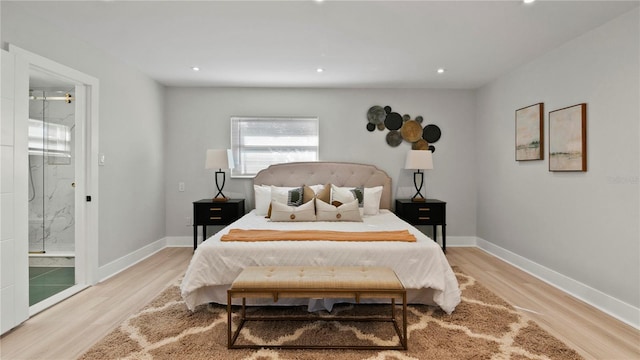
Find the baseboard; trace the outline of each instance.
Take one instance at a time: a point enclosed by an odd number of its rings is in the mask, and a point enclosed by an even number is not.
[[[167,247],[193,247],[193,237],[191,236],[168,236],[170,237],[166,237],[167,243]],[[198,240],[199,241],[201,241],[200,236]]]
[[[574,297],[583,301],[617,319],[637,329],[640,329],[640,320],[638,316],[640,309],[626,303],[589,286],[530,260],[485,240],[480,238],[476,238],[476,247],[557,288],[569,294]]]
[[[477,238],[474,236],[447,236],[447,247],[477,247]]]
[[[123,271],[141,261],[153,255],[159,251],[167,247],[167,238],[162,238],[133,252],[111,262],[98,268],[98,276],[99,282],[103,281]]]

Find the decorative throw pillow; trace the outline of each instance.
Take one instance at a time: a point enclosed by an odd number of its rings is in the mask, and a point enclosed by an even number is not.
[[[303,187],[283,187],[271,186],[271,201],[276,201],[280,203],[286,204],[290,206],[299,206],[302,202]]]
[[[313,200],[315,198],[316,194],[312,187],[308,186],[309,185],[304,185],[303,188],[303,203],[306,203]]]
[[[354,199],[347,203],[344,203],[339,206],[334,206],[323,201],[316,197],[315,205],[316,203],[316,217],[318,221],[345,221],[362,222],[362,218],[358,206],[358,201]]]
[[[359,207],[361,207],[361,215],[374,215],[379,213],[380,201],[383,189],[383,186],[378,186],[369,188],[355,187],[339,187],[332,185],[331,199],[334,201],[347,202],[353,199],[359,199]]]
[[[288,222],[311,221],[315,221],[316,219],[315,211],[313,202],[308,202],[299,206],[290,206],[273,200],[271,206],[271,215],[270,220],[276,222]]]
[[[331,186],[330,199],[329,203],[337,201],[344,203],[351,202],[356,199],[354,195],[351,191],[352,187],[339,187],[333,184]]]
[[[271,202],[275,201],[291,206],[298,206],[302,204],[303,196],[303,187],[281,187],[271,186]],[[270,203],[268,209],[266,216],[267,218],[271,217],[272,206]]]
[[[287,200],[287,205],[292,206],[299,206],[303,204],[303,187],[298,187],[300,188],[296,188],[289,190],[288,189]]]
[[[332,185],[327,183],[321,191],[316,191],[316,198],[321,200],[325,202],[326,203],[330,203],[331,201],[331,193]]]

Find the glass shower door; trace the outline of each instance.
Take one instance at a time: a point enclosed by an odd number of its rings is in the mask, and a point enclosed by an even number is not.
[[[72,92],[58,89],[38,89],[30,91],[30,101],[28,133],[29,139],[29,305],[31,306],[75,284],[75,168],[73,159],[74,135],[74,109]]]

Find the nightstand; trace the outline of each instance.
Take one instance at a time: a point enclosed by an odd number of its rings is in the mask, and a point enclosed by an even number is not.
[[[436,230],[438,225],[442,226],[442,248],[445,253],[446,251],[446,202],[435,199],[427,199],[423,202],[414,202],[410,199],[397,199],[395,210],[397,216],[413,225],[433,225],[433,240],[436,241]]]
[[[193,209],[194,213],[193,217],[194,239],[194,252],[197,247],[197,230],[198,226],[202,226],[203,232],[203,241],[206,241],[206,226],[213,225],[227,225],[233,222],[243,216],[245,210],[244,199],[230,199],[227,201],[214,201],[211,199],[204,199],[193,202]]]

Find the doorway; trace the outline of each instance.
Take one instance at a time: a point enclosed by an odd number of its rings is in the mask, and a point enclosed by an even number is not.
[[[97,203],[95,194],[90,193],[98,188],[97,169],[97,158],[98,80],[68,67],[9,44],[9,51],[16,56],[15,89],[15,131],[16,135],[14,159],[16,166],[15,189],[17,198],[22,198],[28,204],[14,203],[16,223],[24,227],[24,243],[16,247],[16,257],[25,259],[26,268],[16,268],[16,283],[29,282],[18,287],[23,292],[20,298],[28,299],[28,318],[97,282],[98,271],[97,230]],[[24,305],[15,303],[17,311]]]
[[[29,83],[28,154],[29,158],[28,184],[29,200],[29,306],[32,306],[76,284],[75,273],[75,155],[75,86],[56,79],[36,71],[31,71]]]

